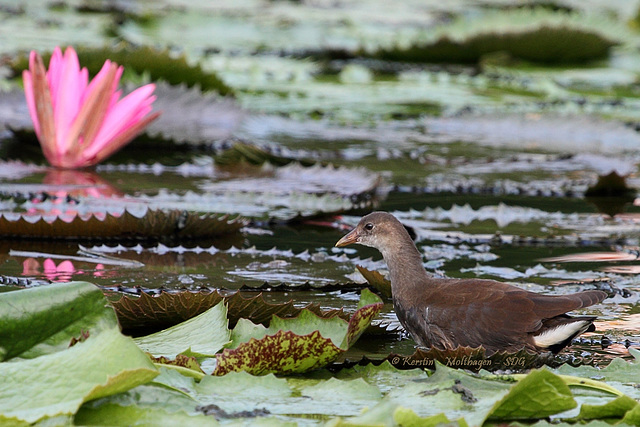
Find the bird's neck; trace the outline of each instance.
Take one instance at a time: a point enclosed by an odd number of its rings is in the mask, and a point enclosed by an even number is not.
[[[395,240],[391,247],[387,247],[382,253],[389,270],[392,292],[394,298],[407,299],[415,298],[416,293],[420,293],[425,291],[424,287],[429,281],[430,277],[424,268],[421,255],[408,233],[402,233],[402,238]]]

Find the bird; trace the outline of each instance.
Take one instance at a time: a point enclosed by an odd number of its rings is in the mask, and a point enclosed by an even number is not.
[[[494,280],[474,278],[457,279],[436,277],[426,271],[422,262],[422,257],[410,235],[400,221],[390,213],[378,211],[362,217],[357,226],[336,243],[335,247],[343,247],[354,243],[375,248],[381,253],[388,267],[394,310],[400,322],[419,346],[444,350],[454,350],[459,347],[484,348],[486,355],[502,352],[514,353],[525,350],[537,353],[551,352],[555,354],[570,344],[574,338],[583,333],[594,331],[595,316],[569,316],[567,312],[591,306],[604,300],[608,294],[599,290],[590,290],[564,295],[548,295],[531,292],[510,284]]]

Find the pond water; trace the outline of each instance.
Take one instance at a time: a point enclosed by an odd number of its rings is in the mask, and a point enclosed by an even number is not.
[[[334,243],[372,209],[391,211],[412,231],[428,271],[444,276],[496,278],[538,292],[560,294],[595,288],[607,289],[612,297],[581,312],[598,316],[597,332],[586,335],[566,353],[586,363],[603,363],[640,345],[640,203],[637,199],[640,128],[638,78],[640,74],[639,36],[629,25],[636,7],[608,2],[575,3],[559,11],[531,6],[504,8],[502,3],[450,2],[402,2],[389,9],[367,1],[317,5],[295,2],[167,2],[121,2],[104,10],[46,5],[40,0],[16,10],[12,2],[0,11],[6,31],[29,34],[28,38],[11,37],[0,49],[12,63],[0,79],[0,245],[0,292],[57,281],[84,280],[96,283],[112,296],[208,288],[263,295],[267,302],[293,301],[298,308],[310,303],[354,312],[364,280],[355,266],[383,272],[386,267],[377,251],[362,247],[334,248]],[[93,170],[63,171],[47,168],[34,135],[20,85],[20,51],[53,49],[53,43],[82,46],[81,60],[103,56],[123,58],[126,83],[157,82],[155,108],[164,112],[146,134]],[[413,353],[415,343],[401,331],[389,302],[375,323],[377,334],[365,335],[344,357],[351,360]],[[627,197],[586,197],[588,188],[612,171],[626,179]],[[460,50],[448,58],[437,37],[461,42]],[[153,59],[140,66],[138,46],[160,46],[168,51],[144,50]],[[566,44],[545,44],[549,27],[560,33]],[[492,41],[495,51],[478,51],[477,40]],[[130,45],[100,49],[119,40]],[[171,220],[156,212],[174,212]],[[214,88],[231,95],[223,99]]]
[[[6,165],[13,170],[2,178],[0,189],[24,197],[4,206],[4,215],[22,211],[26,218],[113,213],[119,215],[125,207],[133,211],[152,206],[213,211],[221,207],[248,216],[260,212],[237,233],[213,238],[92,239],[6,238],[0,244],[2,291],[56,281],[85,280],[98,284],[113,296],[143,292],[208,289],[239,290],[248,296],[261,292],[267,302],[280,303],[293,300],[297,307],[316,302],[323,308],[355,309],[365,279],[355,270],[357,265],[384,273],[386,267],[377,251],[363,247],[334,248],[335,242],[356,224],[361,215],[373,209],[392,211],[412,230],[428,271],[451,277],[483,277],[507,281],[532,291],[559,294],[594,288],[616,291],[605,301],[580,312],[597,315],[597,332],[584,335],[566,354],[578,361],[602,364],[614,356],[628,356],[627,347],[640,345],[637,272],[639,268],[640,209],[630,200],[591,200],[571,194],[589,172],[575,171],[576,158],[555,156],[556,168],[544,166],[555,155],[497,149],[482,149],[467,143],[477,153],[472,157],[458,157],[462,144],[447,150],[446,164],[459,163],[455,168],[443,168],[441,162],[423,163],[418,156],[398,156],[401,166],[383,174],[367,207],[346,209],[316,200],[299,204],[301,195],[313,196],[313,192],[357,193],[370,187],[372,170],[383,171],[387,161],[365,141],[327,141],[315,143],[313,152],[306,140],[299,141],[308,150],[346,166],[345,151],[362,150],[356,165],[368,165],[368,170],[333,169],[335,183],[343,184],[343,190],[316,179],[312,167],[293,172],[294,180],[274,177],[273,168],[247,165],[218,167],[208,154],[199,152],[184,159],[184,152],[168,163],[182,166],[162,167],[152,158],[143,163],[111,163],[95,171],[67,172],[63,179],[57,172],[17,162]],[[384,358],[390,353],[413,354],[416,345],[401,329],[389,302],[375,322],[378,334],[364,336],[343,359]],[[530,157],[528,171],[517,170],[515,157]],[[603,204],[620,212],[612,216],[599,211]],[[304,204],[312,215],[290,214]],[[530,186],[529,174],[547,187]],[[262,189],[254,182],[261,173],[266,183]],[[282,145],[291,147],[299,142],[290,138]],[[120,157],[135,156],[124,151]]]

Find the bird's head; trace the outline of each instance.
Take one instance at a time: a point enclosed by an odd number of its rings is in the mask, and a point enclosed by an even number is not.
[[[355,228],[350,232],[341,238],[334,246],[341,247],[356,243],[375,248],[384,253],[383,249],[393,246],[393,238],[400,233],[407,233],[402,224],[392,215],[386,212],[373,212],[363,217]]]

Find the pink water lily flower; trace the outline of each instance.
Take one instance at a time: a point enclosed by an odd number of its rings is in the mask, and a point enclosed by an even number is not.
[[[159,113],[151,113],[155,85],[149,84],[137,89],[121,99],[121,92],[117,88],[124,68],[107,60],[99,73],[89,83],[88,70],[80,67],[77,55],[73,48],[68,47],[63,55],[59,47],[55,49],[50,60],[49,69],[45,70],[42,58],[33,50],[30,55],[29,69],[23,72],[24,89],[30,115],[44,154],[50,164],[56,167],[72,169],[92,166],[104,160],[128,143],[149,124],[158,117]]]

